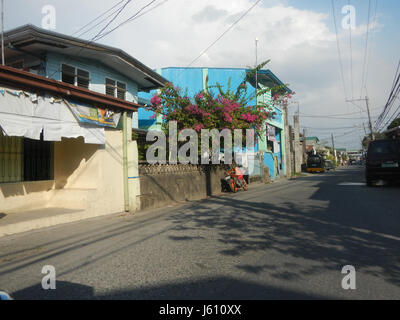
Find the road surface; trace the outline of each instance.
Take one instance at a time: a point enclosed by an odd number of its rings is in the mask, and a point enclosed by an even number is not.
[[[170,207],[129,216],[113,215],[6,237],[0,239],[0,289],[8,292],[16,299],[400,299],[400,226],[399,187],[365,187],[362,167],[349,167],[330,173],[299,178],[293,181],[283,181],[269,185],[252,185],[249,191],[190,203],[180,207]],[[56,274],[56,290],[43,290],[41,284],[43,276],[42,269],[45,265],[55,266]],[[342,289],[342,268],[347,265],[354,266],[356,273],[356,290]]]

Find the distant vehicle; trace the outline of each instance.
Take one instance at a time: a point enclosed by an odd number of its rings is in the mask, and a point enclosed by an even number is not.
[[[333,163],[331,162],[333,161],[327,160],[324,163],[324,169],[327,171],[334,171],[335,169],[335,167]]]
[[[306,171],[310,173],[321,173],[325,172],[324,165],[324,161],[321,155],[311,155],[310,157],[309,155],[307,162],[307,166]]]
[[[396,180],[400,180],[400,140],[378,140],[370,142],[366,158],[366,181],[368,186],[373,186],[374,181],[381,180],[392,181]]]

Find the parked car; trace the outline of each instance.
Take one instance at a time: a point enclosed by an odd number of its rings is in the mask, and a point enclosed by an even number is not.
[[[371,142],[369,146],[366,158],[366,181],[368,186],[372,186],[375,181],[380,180],[393,181],[397,180],[400,181],[400,140],[377,140]]]

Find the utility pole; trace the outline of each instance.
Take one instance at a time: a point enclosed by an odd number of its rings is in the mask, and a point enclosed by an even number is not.
[[[358,99],[346,100],[346,102],[364,101],[366,102],[367,112],[369,121],[369,125],[371,137],[372,140],[375,140],[375,135],[373,131],[373,129],[371,117],[369,105],[369,99],[367,95],[364,99]]]
[[[285,166],[286,176],[287,178],[291,178],[292,174],[291,153],[291,146],[290,148],[291,141],[289,125],[288,114],[288,107],[287,103],[283,103],[284,123],[285,144]]]
[[[332,136],[332,145],[333,155],[335,159],[335,161],[337,161],[336,157],[335,146],[334,141],[334,137],[333,132],[331,136]]]
[[[365,98],[367,109],[369,121],[370,130],[371,134],[371,139],[374,140],[375,140],[375,136],[373,130],[372,124],[370,111],[369,104],[369,98],[366,96]]]
[[[3,67],[5,65],[4,48],[4,0],[1,0],[1,43],[2,59],[2,63]]]
[[[257,37],[255,40],[255,65],[256,69],[255,80],[255,90],[256,98],[255,96],[256,101],[256,105],[257,105],[257,101],[258,85],[258,69],[257,71],[258,63],[258,43],[259,39]]]
[[[306,131],[307,130],[303,129],[303,145],[302,143],[303,149],[303,159],[302,164],[306,164],[307,159],[307,155],[306,138]]]
[[[255,37],[255,73],[255,105],[258,105],[258,68],[257,70],[258,64],[258,43],[259,39]],[[263,184],[264,180],[264,159],[263,159],[261,150],[259,150],[260,169],[260,175],[261,181]]]

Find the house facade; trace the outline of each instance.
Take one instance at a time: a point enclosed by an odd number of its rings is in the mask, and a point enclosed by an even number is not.
[[[271,91],[263,95],[258,97],[258,103],[267,103],[276,114],[274,118],[267,120],[265,124],[266,128],[264,136],[259,139],[255,149],[255,153],[246,153],[246,163],[252,162],[250,173],[251,176],[261,176],[262,160],[269,169],[270,178],[274,180],[285,174],[286,170],[284,115],[282,108],[272,103]],[[169,67],[156,70],[162,76],[184,91],[187,90],[188,96],[192,96],[197,93],[207,89],[207,84],[217,95],[217,88],[212,88],[219,84],[223,90],[229,89],[236,89],[244,80],[247,74],[251,70],[243,68],[189,68]],[[152,119],[153,113],[145,108],[139,108],[138,115],[139,121],[139,128],[150,130],[157,130],[160,126],[162,118]],[[258,73],[258,89],[273,88],[277,86],[283,86],[283,83],[269,70],[260,70]],[[150,104],[150,99],[156,92],[151,93],[138,95],[142,105]],[[255,81],[254,79],[246,84],[250,88],[248,91],[248,97],[255,93],[250,91],[255,89]],[[249,100],[250,105],[255,105],[255,98]],[[286,88],[287,92],[291,92],[290,89]]]
[[[136,141],[132,141],[132,128],[138,128],[138,92],[153,90],[161,87],[166,83],[165,79],[122,50],[81,40],[61,34],[27,25],[5,33],[5,56],[6,66],[0,68],[0,211],[7,213],[46,208],[62,208],[74,210],[87,217],[126,211],[134,212],[140,205],[140,187],[138,179],[138,154]]]

